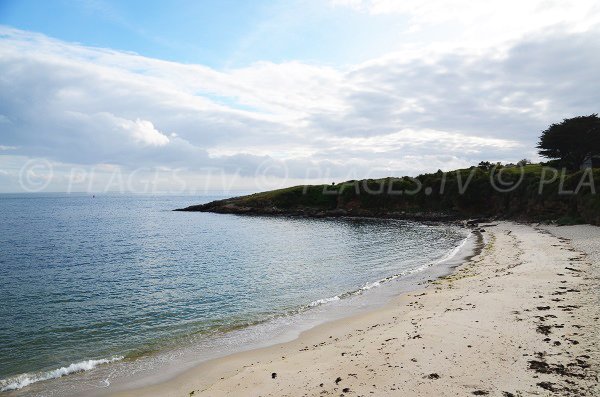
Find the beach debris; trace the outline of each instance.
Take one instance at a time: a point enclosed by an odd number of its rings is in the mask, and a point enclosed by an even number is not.
[[[575,363],[571,363],[566,366],[562,364],[549,364],[545,361],[531,360],[529,363],[529,369],[533,370],[539,373],[550,374],[557,374],[563,376],[581,378],[581,379],[585,377],[585,375],[580,373],[574,372],[575,367],[585,368],[585,366],[582,366],[579,362]],[[585,362],[582,363],[585,365]]]
[[[489,393],[488,391],[482,390],[476,390],[471,393],[474,395],[488,395]]]
[[[554,383],[545,381],[543,382],[536,383],[538,384],[536,385],[546,390],[553,391],[553,392],[558,390],[554,387]]]
[[[342,379],[341,377],[337,377],[335,381],[336,386],[338,383],[339,385],[339,381],[340,383]]]
[[[438,379],[441,377],[436,373],[432,373],[428,375],[427,378],[432,379]]]
[[[277,373],[273,372],[271,375],[272,379],[275,379],[277,377]]]
[[[545,335],[549,335],[551,332],[552,326],[550,325],[541,325],[541,324],[537,326],[536,331],[541,334]]]

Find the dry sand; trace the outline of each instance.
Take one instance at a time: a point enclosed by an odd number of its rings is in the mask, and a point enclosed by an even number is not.
[[[121,393],[118,396],[374,396],[466,396],[470,395],[513,396],[549,395],[600,396],[598,385],[600,307],[599,303],[600,227],[547,228],[509,223],[500,223],[495,226],[484,226],[485,247],[479,255],[457,269],[454,274],[433,282],[421,291],[399,297],[382,309],[322,325],[304,333],[295,341],[230,356],[203,364],[167,382]],[[577,249],[589,252],[589,256]]]

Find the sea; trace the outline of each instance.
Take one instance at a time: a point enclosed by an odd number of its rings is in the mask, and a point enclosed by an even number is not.
[[[165,380],[207,360],[296,338],[303,331],[325,322],[385,305],[396,296],[448,272],[470,254],[475,244],[474,236],[468,229],[455,225],[426,224],[399,220],[355,218],[313,219],[294,217],[248,216],[172,211],[179,208],[223,198],[219,196],[189,196],[37,193],[39,194],[0,194],[0,396],[38,396],[101,395]]]

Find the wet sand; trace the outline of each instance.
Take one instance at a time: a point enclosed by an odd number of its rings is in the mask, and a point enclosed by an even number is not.
[[[453,274],[430,283],[420,291],[400,296],[381,309],[321,325],[304,333],[294,341],[232,355],[204,363],[166,382],[114,394],[118,396],[313,396],[435,396],[480,395],[500,396],[555,395],[589,396],[600,395],[598,385],[600,330],[600,228],[585,226],[554,228],[502,222],[492,226],[484,226],[485,246],[481,253],[456,269]]]

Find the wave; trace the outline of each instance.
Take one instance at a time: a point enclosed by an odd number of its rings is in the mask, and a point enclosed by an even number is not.
[[[26,373],[4,379],[0,379],[0,392],[17,390],[35,383],[63,377],[75,373],[88,371],[93,369],[100,365],[112,363],[118,361],[123,360],[124,356],[116,356],[111,358],[92,360],[86,360],[53,370],[45,372],[33,373]],[[315,307],[332,303],[343,299],[362,294],[371,289],[379,287],[383,284],[401,277],[420,272],[432,266],[446,262],[453,258],[462,251],[467,242],[471,240],[473,235],[470,233],[459,244],[439,259],[410,270],[395,274],[389,276],[376,281],[366,283],[361,287],[355,290],[349,291],[330,297],[316,300],[302,307],[284,314],[283,316],[297,314]],[[252,324],[244,324],[247,326]]]
[[[461,242],[460,244],[453,249],[446,255],[437,261],[436,260],[435,264],[439,264],[448,261],[453,258],[459,253],[463,250],[464,246],[474,237],[474,233],[469,233]]]
[[[45,372],[41,372],[36,374],[32,374],[26,373],[5,379],[0,380],[0,392],[15,390],[17,390],[34,383],[62,377],[74,373],[88,371],[99,365],[110,363],[124,359],[123,355],[107,359],[89,360],[71,364],[68,366]]]
[[[407,271],[395,274],[373,282],[369,282],[359,289],[342,293],[329,298],[319,299],[312,302],[303,308],[306,309],[337,301],[352,296],[359,295],[368,290],[378,287],[382,284],[401,277],[420,272],[431,266],[438,265],[453,259],[456,255],[462,251],[464,247],[472,238],[473,234],[469,233],[458,245],[445,255],[436,261],[418,267]]]
[[[308,306],[311,307],[319,306],[320,305],[334,301],[338,301],[341,299],[340,297],[336,295],[336,296],[329,298],[319,299],[310,303]]]

